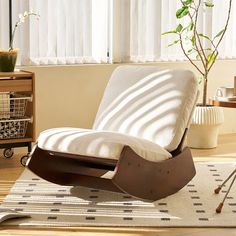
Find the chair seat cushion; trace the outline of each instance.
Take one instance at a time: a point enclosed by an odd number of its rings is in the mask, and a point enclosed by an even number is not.
[[[47,130],[41,133],[38,139],[38,147],[42,149],[54,152],[59,152],[72,154],[98,157],[102,158],[119,159],[122,150],[125,145],[129,146],[140,156],[147,160],[155,162],[165,160],[171,157],[170,153],[158,145],[150,141],[132,136],[110,131],[99,131],[87,129],[73,128],[69,128],[56,128]]]

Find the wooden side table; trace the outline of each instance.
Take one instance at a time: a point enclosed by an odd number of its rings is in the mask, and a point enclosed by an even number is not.
[[[216,212],[220,214],[223,207],[225,201],[231,189],[233,184],[234,184],[236,177],[236,168],[225,180],[223,183],[214,190],[215,194],[218,194],[224,185],[232,178],[232,180],[227,191],[226,192],[224,197],[222,201],[218,206],[216,209]],[[236,101],[221,101],[214,99],[209,99],[209,103],[212,105],[221,107],[232,108],[236,108]]]
[[[32,142],[35,142],[35,76],[33,72],[19,70],[21,71],[9,72],[0,72],[0,93],[9,93],[17,94],[18,97],[14,98],[10,98],[10,94],[7,99],[0,96],[0,126],[4,127],[3,132],[4,133],[9,133],[9,135],[4,137],[2,135],[0,138],[0,149],[4,147],[4,157],[8,158],[12,157],[14,153],[12,148],[23,147],[28,147],[28,154],[21,157],[21,164],[25,166],[28,156],[31,151]],[[19,130],[12,136],[8,130],[10,125],[15,126],[15,123]],[[10,124],[5,126],[1,125],[2,124]],[[22,102],[26,100],[26,103]]]

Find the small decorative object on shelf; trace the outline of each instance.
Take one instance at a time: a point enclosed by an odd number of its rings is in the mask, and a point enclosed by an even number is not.
[[[25,19],[31,16],[35,16],[38,20],[39,19],[39,15],[31,11],[29,12],[25,11],[24,14],[19,14],[19,19],[15,24],[14,28],[11,34],[11,38],[8,50],[0,50],[0,72],[12,72],[14,71],[17,58],[17,56],[19,49],[13,47],[14,38],[16,31],[17,27],[18,27],[23,23],[25,22]]]
[[[10,72],[14,71],[14,70],[16,63],[18,51],[18,49],[14,49],[16,50],[0,50],[0,71],[3,72]]]
[[[216,93],[214,99],[220,101],[236,101],[236,96],[234,96],[234,87],[219,87],[218,89],[217,87]]]
[[[35,104],[34,73],[26,71],[18,71],[14,72],[0,72],[0,148],[4,148],[3,154],[6,159],[12,157],[14,153],[12,148],[19,147],[28,147],[28,154],[22,157],[21,162],[24,165],[31,150],[31,143],[35,141]]]

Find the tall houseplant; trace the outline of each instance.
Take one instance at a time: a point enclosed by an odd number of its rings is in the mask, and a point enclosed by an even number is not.
[[[176,12],[176,18],[180,20],[185,20],[185,24],[179,23],[174,30],[163,33],[163,35],[169,34],[173,34],[178,37],[168,46],[179,45],[181,48],[184,54],[189,61],[196,69],[199,73],[202,79],[203,84],[202,101],[194,112],[192,124],[191,124],[188,136],[189,146],[196,148],[212,148],[217,145],[218,127],[223,121],[223,113],[222,109],[214,107],[210,108],[207,103],[207,98],[209,74],[219,54],[218,49],[228,27],[233,0],[229,0],[229,3],[227,11],[227,18],[224,26],[215,36],[207,35],[200,31],[198,24],[200,16],[200,12],[201,8],[210,9],[214,7],[213,1],[205,0],[180,0],[181,6]],[[212,117],[208,114],[214,114]],[[200,61],[200,64],[195,62]],[[211,123],[213,126],[209,126]],[[211,137],[207,136],[211,135]]]

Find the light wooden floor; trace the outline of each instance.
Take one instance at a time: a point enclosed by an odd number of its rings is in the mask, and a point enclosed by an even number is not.
[[[43,236],[52,235],[61,235],[70,236],[68,235],[98,236],[102,235],[106,236],[110,235],[115,236],[115,235],[138,236],[144,235],[149,236],[158,235],[167,236],[182,236],[186,235],[197,236],[217,236],[219,235],[236,236],[236,227],[231,229],[217,228],[135,228],[115,228],[93,227],[60,228],[43,228],[39,229],[14,227],[15,228],[3,227],[0,226],[0,235],[45,235]],[[192,151],[195,161],[236,161],[236,134],[232,134],[220,136],[218,147],[214,149],[202,150],[196,149]],[[0,203],[1,203],[15,181],[24,169],[19,163],[20,155],[16,155],[11,159],[4,159],[2,156],[2,150],[0,150]],[[235,220],[235,226],[236,224],[236,218]]]

